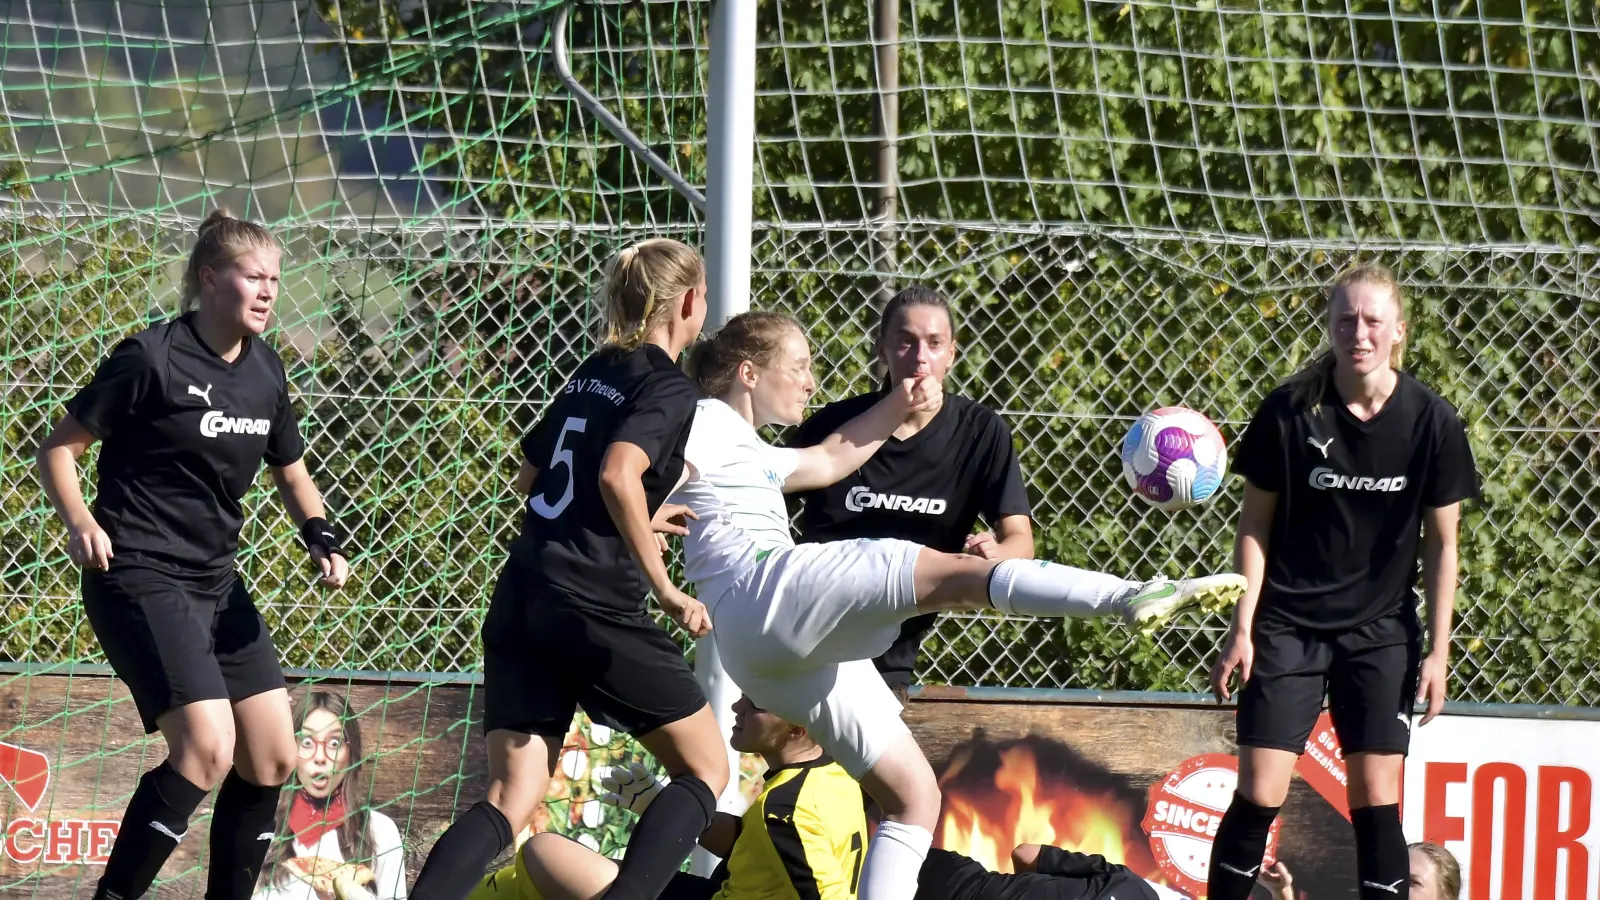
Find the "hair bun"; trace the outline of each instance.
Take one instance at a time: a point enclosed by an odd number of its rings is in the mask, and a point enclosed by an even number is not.
[[[217,207],[203,220],[198,229],[197,235],[202,236],[222,222],[234,218],[231,212],[225,207]]]

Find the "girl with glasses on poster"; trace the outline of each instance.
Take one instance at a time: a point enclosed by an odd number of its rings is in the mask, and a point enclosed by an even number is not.
[[[371,807],[360,723],[349,715],[344,697],[326,691],[312,691],[302,698],[296,719],[298,756],[293,791],[286,793],[280,807],[279,843],[272,852],[253,900],[404,900],[406,892],[403,840],[394,820]]]

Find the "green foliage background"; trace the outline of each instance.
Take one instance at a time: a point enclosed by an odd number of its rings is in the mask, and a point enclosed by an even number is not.
[[[1353,256],[1382,258],[1401,274],[1411,296],[1410,368],[1463,411],[1485,480],[1485,499],[1467,513],[1454,698],[1595,704],[1600,688],[1588,662],[1600,649],[1595,476],[1600,425],[1597,138],[1586,111],[1600,103],[1593,4],[1467,0],[1445,11],[1412,0],[1179,6],[1085,0],[906,0],[902,3],[900,193],[894,281],[927,280],[952,294],[961,310],[963,351],[953,386],[1006,412],[1025,456],[1043,557],[1113,571],[1178,574],[1225,567],[1238,488],[1192,514],[1154,515],[1127,494],[1114,458],[1124,419],[1161,403],[1203,409],[1233,438],[1267,390],[1318,349],[1320,287]],[[377,234],[334,232],[302,220],[277,223],[292,248],[291,288],[316,299],[276,335],[300,395],[316,473],[357,543],[357,583],[341,598],[317,593],[276,503],[254,497],[243,562],[292,666],[443,672],[477,667],[476,625],[516,519],[515,442],[589,346],[593,277],[610,250],[641,234],[701,235],[693,210],[586,119],[553,76],[543,11],[487,20],[463,0],[416,5],[343,0],[321,5],[375,120],[429,134],[417,173],[449,189],[436,217],[456,227],[461,240],[377,254]],[[755,306],[789,309],[809,323],[826,400],[867,389],[879,231],[870,224],[876,74],[866,3],[763,0],[758,60]],[[0,660],[95,658],[56,527],[31,477],[31,450],[116,338],[160,313],[181,234],[10,217],[0,241],[0,304],[9,387],[1,410],[0,513]],[[946,618],[926,648],[927,680],[993,685],[1199,690],[1223,620],[1193,616],[1150,638],[1096,622],[1017,624]],[[705,183],[706,5],[686,1],[575,6],[571,34],[576,74],[693,182]],[[367,312],[376,282],[400,291],[402,307],[375,329]],[[317,329],[311,346],[286,339],[297,326]]]

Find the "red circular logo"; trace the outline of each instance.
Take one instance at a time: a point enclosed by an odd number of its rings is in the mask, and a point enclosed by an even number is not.
[[[1193,757],[1182,763],[1163,780],[1150,788],[1150,799],[1141,827],[1149,836],[1152,853],[1160,870],[1179,889],[1197,898],[1205,897],[1211,850],[1216,831],[1237,787],[1238,775],[1237,757],[1230,754],[1215,753]],[[1270,828],[1263,866],[1273,864],[1281,825],[1276,819]]]

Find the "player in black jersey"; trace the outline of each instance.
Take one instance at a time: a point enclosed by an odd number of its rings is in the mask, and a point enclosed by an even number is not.
[[[1058,847],[1022,843],[1011,854],[1015,874],[995,873],[971,858],[945,850],[932,849],[921,871],[915,900],[1117,900],[1184,900],[1182,894],[1145,880],[1125,866],[1109,862],[1102,856],[1068,851]]]
[[[697,391],[675,360],[698,335],[706,314],[703,264],[697,252],[676,241],[655,238],[624,250],[613,259],[606,275],[603,346],[581,364],[522,442],[523,464],[515,483],[527,500],[523,529],[496,584],[483,627],[486,730],[490,770],[488,796],[457,819],[432,849],[411,894],[415,900],[462,900],[541,804],[565,734],[579,705],[594,720],[635,736],[664,766],[673,779],[635,829],[639,849],[625,857],[608,897],[654,900],[691,851],[730,775],[722,735],[680,648],[646,611],[649,592],[674,620],[697,638],[711,628],[704,606],[673,585],[652,529],[668,529],[663,502],[684,474],[684,449],[695,411]]]
[[[1236,543],[1236,565],[1249,584],[1211,678],[1219,700],[1227,698],[1230,676],[1237,669],[1242,683],[1237,719],[1240,765],[1238,790],[1217,831],[1210,863],[1209,896],[1215,900],[1245,900],[1257,878],[1271,824],[1287,794],[1292,770],[1321,709],[1325,693],[1349,771],[1348,789],[1362,900],[1384,900],[1402,892],[1408,877],[1407,850],[1397,806],[1414,702],[1427,702],[1424,725],[1444,706],[1457,561],[1459,503],[1478,495],[1478,478],[1462,422],[1451,406],[1399,367],[1406,333],[1402,293],[1390,272],[1376,265],[1356,268],[1338,278],[1328,297],[1332,349],[1266,397],[1240,441],[1232,468],[1247,478]],[[1424,657],[1414,597],[1419,558],[1428,610],[1428,655]]]
[[[736,702],[730,743],[736,750],[763,755],[769,765],[762,794],[740,817],[721,812],[699,840],[725,858],[711,878],[677,875],[661,897],[676,900],[853,900],[857,896],[867,827],[861,811],[864,796],[858,784],[801,728],[755,706],[747,696]],[[995,873],[969,856],[932,848],[921,868],[914,900],[1176,900],[1184,900],[1176,891],[1144,880],[1130,869],[1100,857],[1037,844],[1021,844],[1010,853],[1014,874]],[[516,862],[484,878],[469,900],[570,900],[595,896],[614,877],[615,867],[608,859],[560,835],[548,833],[531,837],[518,852]],[[642,766],[615,769],[604,780],[603,803],[634,812],[646,811],[664,786]]]
[[[832,486],[800,494],[799,540],[804,543],[866,538],[892,538],[912,541],[942,552],[966,552],[988,559],[1031,558],[1034,554],[1031,508],[1010,430],[998,414],[973,400],[945,391],[942,407],[916,414],[858,470]],[[909,378],[932,377],[943,382],[956,356],[955,322],[949,303],[937,290],[914,285],[898,292],[886,305],[878,322],[876,354],[886,367],[891,386]],[[895,644],[873,662],[904,703],[923,637],[938,619],[936,613],[907,619]],[[792,444],[801,448],[815,445],[883,398],[883,389],[826,405],[801,425]],[[980,517],[990,530],[973,534]]]
[[[203,222],[183,278],[184,315],[130,336],[115,347],[41,447],[37,458],[44,490],[69,533],[68,555],[81,568],[84,611],[115,673],[126,683],[148,732],[161,731],[168,745],[168,759],[142,776],[124,814],[121,827],[94,896],[99,900],[131,900],[145,893],[187,828],[188,820],[212,787],[221,782],[212,817],[207,898],[248,898],[275,830],[277,792],[296,765],[297,749],[286,683],[266,624],[234,566],[243,516],[241,502],[264,462],[327,587],[340,587],[348,576],[339,538],[302,459],[305,448],[288,395],[284,366],[271,346],[261,340],[279,290],[281,247],[267,230],[218,210]],[[92,513],[85,504],[76,461],[98,441],[97,500]]]

